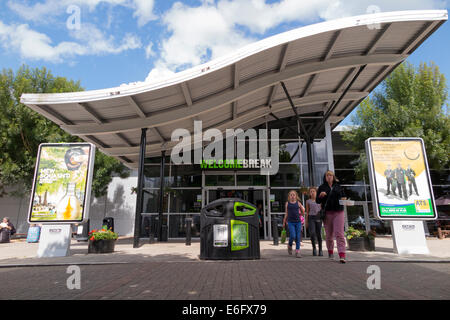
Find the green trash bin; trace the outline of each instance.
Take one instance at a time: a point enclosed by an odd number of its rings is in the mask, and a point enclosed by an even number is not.
[[[200,252],[200,258],[206,260],[231,260],[260,259],[259,232],[259,221],[256,212],[256,206],[248,202],[238,198],[223,198],[214,201],[204,207],[201,212],[200,223],[200,241],[201,245]]]

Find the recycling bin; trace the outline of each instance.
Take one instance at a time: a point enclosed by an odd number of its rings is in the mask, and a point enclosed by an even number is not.
[[[105,226],[107,230],[112,229],[110,230],[114,231],[114,218],[110,217],[105,217],[103,220],[102,224],[102,228],[105,228]]]
[[[200,259],[207,260],[248,260],[260,258],[259,234],[259,220],[256,211],[256,206],[248,202],[238,198],[223,198],[214,201],[205,206],[201,211],[200,222]]]

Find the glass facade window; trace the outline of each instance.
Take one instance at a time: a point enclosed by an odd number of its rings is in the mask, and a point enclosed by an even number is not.
[[[365,186],[345,186],[347,185],[343,186],[343,187],[345,195],[347,198],[355,201],[366,201],[366,190]]]
[[[328,160],[326,145],[326,140],[324,139],[320,141],[315,141],[313,145],[314,159],[315,162],[327,162]]]
[[[316,186],[318,186],[323,183],[323,178],[325,174],[328,169],[328,164],[316,164],[315,166],[315,170],[314,174],[315,178],[315,182]]]
[[[202,181],[202,176],[201,169],[199,165],[171,165],[171,176],[169,180],[169,185],[172,187],[201,187]]]
[[[351,169],[336,169],[335,172],[336,177],[338,178],[341,184],[352,184],[361,185],[365,184],[364,181],[358,180],[357,179],[355,170]]]
[[[159,197],[160,191],[156,189],[145,189],[143,193],[143,212],[148,213],[158,213],[159,211]],[[168,206],[168,195],[166,192],[163,198],[163,212],[167,212]]]
[[[316,163],[319,162],[328,162],[328,158],[326,146],[326,141],[327,140],[323,139],[319,141],[314,141],[312,148],[313,156],[315,158],[313,158]],[[301,162],[303,163],[307,163],[308,158],[307,157],[307,146],[305,141],[301,141]]]
[[[169,238],[181,238],[186,237],[186,221],[187,215],[169,215]],[[191,232],[191,237],[200,237],[200,215],[194,215],[190,217],[192,217]]]
[[[144,168],[144,188],[160,188],[160,166],[158,165],[146,165]],[[165,174],[164,183],[166,185],[168,185],[169,179],[169,174],[170,166],[167,162],[164,168],[164,176]]]
[[[270,176],[270,187],[296,187],[301,185],[300,172],[300,166],[293,164],[280,164],[278,174]]]
[[[334,166],[335,168],[344,169],[350,169],[354,170],[354,168],[358,163],[359,159],[359,155],[347,154],[334,154]]]
[[[323,182],[323,178],[325,174],[328,169],[328,164],[316,164],[314,167],[314,184],[316,187],[320,186]],[[306,164],[302,164],[302,168],[303,180],[305,186],[309,186],[309,176],[308,165]]]
[[[284,142],[280,141],[279,152],[279,162],[282,163],[299,163],[300,161],[300,154],[299,145],[298,141],[292,142]]]
[[[253,175],[237,175],[237,185],[240,186],[265,186],[266,184],[266,176],[256,173]]]
[[[234,175],[206,175],[205,178],[205,185],[208,186],[234,186],[235,184],[234,178],[235,179]]]
[[[151,215],[144,214],[142,218],[141,235],[141,237],[149,237],[152,232],[156,237],[158,225],[158,221],[159,217],[156,213]],[[163,215],[163,224],[167,224],[168,219],[168,215]]]
[[[172,189],[170,193],[170,213],[199,213],[201,210],[201,201],[202,189]]]
[[[270,200],[271,212],[276,212],[274,213],[280,212],[284,213],[285,211],[285,204],[288,198],[288,194],[291,189],[271,189],[270,192]]]

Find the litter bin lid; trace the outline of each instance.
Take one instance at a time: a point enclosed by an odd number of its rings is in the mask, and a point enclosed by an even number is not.
[[[224,207],[233,208],[234,216],[250,216],[256,214],[256,206],[242,199],[238,198],[222,198],[213,201],[204,207],[202,211],[208,215],[217,216],[222,215]],[[215,210],[213,209],[218,208],[221,206],[225,206],[219,210]]]

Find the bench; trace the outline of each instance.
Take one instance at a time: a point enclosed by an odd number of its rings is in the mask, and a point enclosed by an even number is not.
[[[27,238],[27,234],[25,233],[16,233],[9,238],[14,239],[18,239]]]

